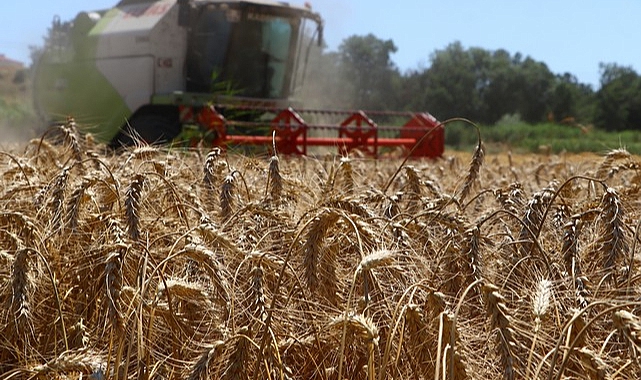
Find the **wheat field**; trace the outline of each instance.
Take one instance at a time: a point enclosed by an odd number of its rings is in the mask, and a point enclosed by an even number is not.
[[[449,154],[437,161],[374,160],[362,157],[289,158],[276,155],[251,157],[209,148],[186,150],[140,146],[115,154],[77,132],[73,120],[57,129],[58,142],[37,138],[19,149],[0,152],[0,379],[624,379],[637,379],[641,371],[641,280],[638,256],[640,161],[622,148],[598,155],[485,156],[481,138],[474,152]]]

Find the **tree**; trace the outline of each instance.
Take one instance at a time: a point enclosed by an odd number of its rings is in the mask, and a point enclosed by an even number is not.
[[[544,63],[536,61],[529,57],[523,61],[518,53],[513,57],[505,50],[490,51],[476,47],[464,49],[458,41],[443,50],[437,50],[431,57],[431,67],[424,72],[425,79],[419,74],[413,72],[412,79],[418,79],[425,84],[424,94],[419,97],[432,112],[440,118],[465,117],[482,123],[493,124],[506,114],[520,114],[523,119],[529,122],[538,122],[545,119],[549,106],[550,92],[554,82],[554,76]]]
[[[630,67],[626,67],[611,63],[608,64],[602,63],[600,65],[601,77],[600,81],[601,87],[596,95],[595,125],[606,130],[641,129],[641,77]]]
[[[474,57],[465,50],[459,42],[454,42],[442,50],[438,50],[431,55],[431,66],[421,74],[413,76],[416,77],[425,76],[419,79],[423,85],[421,99],[424,104],[416,105],[423,109],[426,109],[441,119],[446,119],[454,117],[463,117],[475,120],[480,116],[481,98],[477,87],[483,83],[478,74],[482,67],[478,61],[475,66]],[[476,59],[482,61],[482,54],[477,52]]]
[[[545,120],[550,109],[551,92],[554,84],[554,76],[545,63],[536,61],[528,56],[519,66],[518,71],[518,88],[519,100],[518,111],[524,121],[531,123],[535,123]]]
[[[579,122],[591,122],[593,114],[594,100],[594,92],[590,85],[580,83],[575,76],[569,73],[556,76],[555,83],[551,95],[550,103],[551,109],[551,115],[554,121],[562,121],[566,119],[571,118]]]
[[[391,60],[391,54],[398,51],[392,40],[382,40],[371,34],[364,36],[352,36],[344,40],[338,50],[338,54],[341,76],[343,80],[345,93],[350,95],[346,105],[348,107],[368,109],[387,109],[396,108],[395,99],[391,96],[395,93],[394,84],[400,74]]]
[[[497,122],[503,115],[517,113],[519,97],[514,95],[519,93],[518,85],[517,81],[518,67],[521,61],[521,56],[517,53],[516,57],[511,57],[507,51],[501,49],[492,53],[488,68],[487,83],[482,93],[484,108],[484,112],[481,118],[484,122],[491,124]]]

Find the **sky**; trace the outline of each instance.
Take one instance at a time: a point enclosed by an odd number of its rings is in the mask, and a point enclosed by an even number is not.
[[[632,68],[641,75],[641,21],[641,0],[635,0],[359,0],[311,0],[312,8],[321,14],[325,22],[325,39],[329,50],[336,50],[344,39],[350,36],[373,34],[380,39],[393,41],[398,50],[391,59],[402,72],[430,67],[430,57],[435,51],[444,49],[452,42],[459,41],[464,48],[477,47],[489,50],[505,49],[511,54],[520,53],[547,64],[552,72],[558,74],[569,73],[575,75],[580,82],[592,85],[595,90],[599,87],[599,63],[615,63]],[[28,45],[42,45],[42,39],[56,14],[63,20],[72,20],[78,12],[109,8],[116,4],[118,0],[5,0],[0,15],[0,54],[30,64]],[[301,3],[305,0],[296,0],[291,3]]]

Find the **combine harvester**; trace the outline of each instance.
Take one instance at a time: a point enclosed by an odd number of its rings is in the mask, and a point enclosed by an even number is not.
[[[137,139],[150,143],[167,143],[179,136],[187,126],[195,126],[209,137],[208,141],[217,146],[233,144],[272,144],[272,138],[279,153],[305,155],[311,146],[336,146],[342,154],[355,150],[377,157],[382,147],[399,147],[417,157],[439,157],[443,154],[444,132],[436,119],[427,113],[410,113],[310,110],[292,106],[294,91],[302,80],[311,44],[322,41],[322,18],[308,6],[301,7],[278,1],[260,0],[122,0],[111,10],[79,13],[71,23],[54,19],[47,45],[37,65],[34,80],[34,100],[37,111],[48,123],[57,124],[73,114],[99,140],[116,147],[133,144]],[[391,117],[406,119],[404,126],[382,126],[374,120]],[[337,120],[331,124],[306,122],[302,115],[311,120]],[[250,131],[262,131],[263,136],[251,135]]]

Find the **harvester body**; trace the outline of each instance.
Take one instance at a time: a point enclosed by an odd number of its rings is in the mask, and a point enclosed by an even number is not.
[[[52,33],[60,38],[51,38],[38,64],[34,82],[36,107],[41,114],[53,122],[73,114],[85,124],[93,126],[91,130],[100,140],[127,139],[120,132],[130,122],[138,123],[136,130],[145,140],[164,139],[174,136],[180,128],[176,105],[187,104],[194,106],[232,101],[274,106],[289,105],[305,45],[311,43],[312,37],[304,35],[307,19],[315,23],[318,32],[322,27],[321,17],[306,7],[296,7],[283,2],[260,0],[243,1],[237,0],[157,0],[123,0],[112,9],[94,12],[82,12],[70,23],[53,22]],[[152,126],[164,121],[161,130]]]
[[[193,143],[201,143],[203,136],[212,145],[245,144],[261,144],[275,147],[285,154],[308,154],[307,146],[336,146],[343,155],[355,150],[374,156],[380,155],[379,147],[400,147],[415,157],[439,157],[443,152],[443,129],[436,119],[426,113],[388,113],[392,118],[407,117],[409,121],[404,126],[384,128],[372,118],[385,112],[308,110],[298,109],[295,99],[297,89],[303,81],[310,45],[322,41],[322,18],[308,6],[301,7],[274,0],[122,0],[113,9],[79,13],[72,22],[54,21],[47,44],[37,65],[34,80],[34,100],[37,111],[50,123],[57,124],[72,116],[99,140],[116,147],[138,143],[167,143],[179,136]],[[302,115],[312,120],[335,117],[332,125],[315,124],[305,120]],[[195,138],[184,132],[195,126],[202,133]],[[309,130],[328,130],[334,135],[321,137]]]

